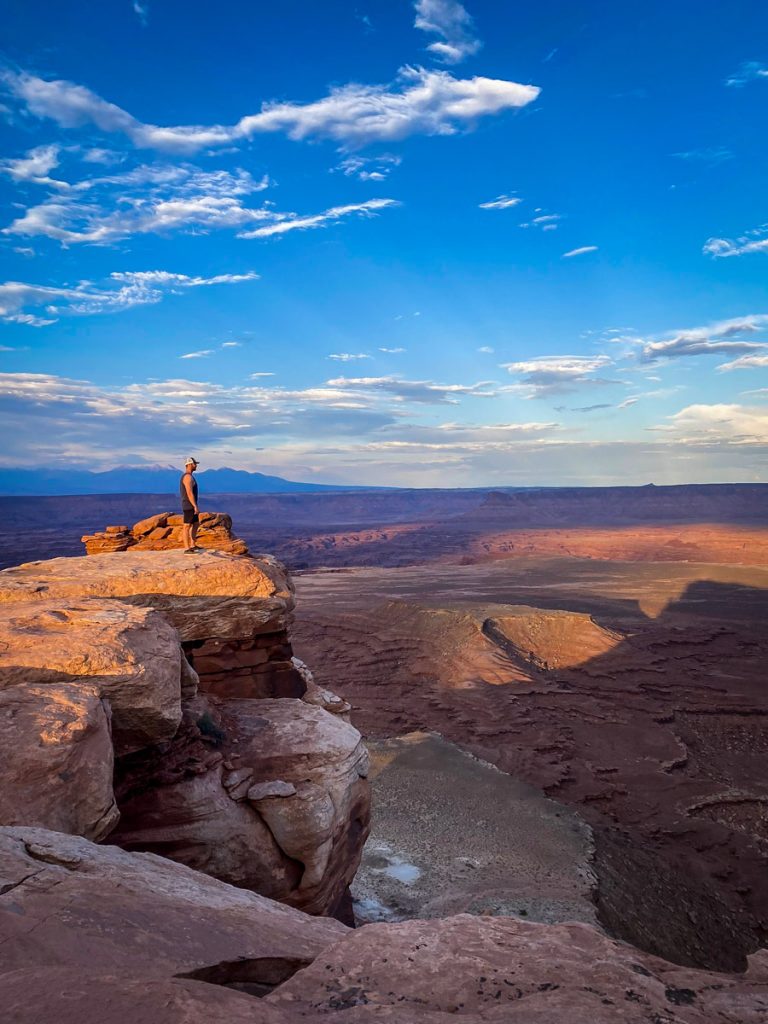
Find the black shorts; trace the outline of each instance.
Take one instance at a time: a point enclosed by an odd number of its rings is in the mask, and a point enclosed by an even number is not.
[[[183,521],[185,525],[194,525],[199,523],[199,515],[191,508],[182,508],[183,516]]]

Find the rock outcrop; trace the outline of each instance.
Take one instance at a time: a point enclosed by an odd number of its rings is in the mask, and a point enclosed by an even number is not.
[[[219,734],[218,752],[208,756],[208,765],[198,757],[200,774],[191,772],[190,749],[180,736],[181,770],[175,780],[166,778],[168,757],[156,765],[162,777],[147,772],[146,766],[127,767],[119,788],[121,823],[112,838],[126,849],[156,851],[226,881],[278,899],[312,913],[344,914],[347,890],[357,868],[369,818],[368,756],[357,730],[338,717],[298,700],[284,699],[234,700],[201,705]]]
[[[112,732],[116,754],[121,755],[172,738],[181,722],[181,685],[189,670],[175,629],[155,610],[105,600],[53,601],[4,604],[0,635],[0,692],[12,687],[37,688],[44,698],[46,685],[73,687],[82,683],[109,701],[112,715]],[[48,705],[56,704],[56,698],[51,697]]]
[[[321,1024],[337,1014],[347,1024],[445,1024],[458,1018],[465,1024],[719,1024],[763,1024],[768,1013],[768,952],[753,955],[746,975],[720,974],[677,966],[610,939],[588,924],[544,925],[513,919],[461,915],[441,920],[372,925],[352,932],[337,922],[312,917],[158,857],[92,844],[83,839],[32,828],[0,828],[0,997],[4,1018],[17,1024],[205,1024],[214,1019],[240,1024]]]
[[[370,925],[351,933],[266,998],[267,1003],[296,1015],[296,1019],[324,1020],[327,1014],[340,1013],[344,1021],[386,1020],[389,1024],[409,1024],[418,1021],[440,1024],[459,1019],[465,1024],[488,1021],[499,1024],[663,1024],[763,1024],[768,1013],[768,950],[752,956],[747,976],[730,976],[676,966],[610,939],[591,926],[582,924],[546,925],[510,919],[461,915],[443,920]]]
[[[107,555],[33,563],[0,572],[0,602],[6,615],[0,643],[0,824],[31,824],[101,840],[107,836],[131,849],[156,851],[222,879],[316,913],[351,917],[348,892],[368,831],[370,808],[366,752],[358,733],[346,720],[350,706],[315,684],[309,669],[293,657],[287,631],[293,602],[292,586],[281,565],[270,558],[246,559],[220,553],[126,552],[117,559]]]
[[[330,919],[309,917],[285,906],[154,855],[129,853],[116,847],[95,845],[81,838],[35,828],[0,828],[0,973],[30,967],[64,967],[161,979],[184,977],[223,983],[232,980],[270,988],[313,960],[321,950],[347,933],[346,927]]]
[[[294,603],[293,588],[281,564],[268,556],[245,559],[214,552],[189,555],[179,552],[126,551],[117,558],[104,555],[27,563],[0,572],[0,602],[105,598],[117,598],[126,603],[160,610],[178,631],[188,659],[198,673],[202,690],[228,697],[301,697],[307,686],[291,661],[292,654],[287,632]]]
[[[129,549],[158,551],[183,548],[183,518],[180,514],[161,513],[141,520],[132,527],[122,525],[108,526],[102,531],[81,537],[88,555],[121,552]],[[202,512],[199,518],[199,529],[196,540],[197,546],[236,555],[248,555],[248,548],[245,542],[233,534],[231,517],[224,513]]]

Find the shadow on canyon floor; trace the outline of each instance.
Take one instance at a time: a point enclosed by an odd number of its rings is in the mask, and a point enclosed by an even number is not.
[[[763,680],[767,655],[768,581],[765,571],[703,566],[627,566],[657,580],[640,597],[575,585],[572,576],[531,593],[531,578],[507,579],[489,587],[467,585],[467,576],[485,568],[442,570],[406,571],[357,570],[300,577],[296,651],[313,666],[322,684],[331,685],[355,706],[354,720],[367,736],[395,736],[416,730],[434,731],[566,804],[575,805],[594,829],[598,917],[613,934],[676,962],[729,970],[744,969],[746,954],[768,941],[768,783],[764,767],[768,744],[768,711]],[[556,653],[498,646],[484,626],[528,605],[528,634],[535,633],[544,608],[567,609],[619,636],[604,652],[573,668],[543,669]],[[722,577],[757,574],[760,584],[694,577],[713,570]],[[547,565],[547,579],[556,580],[555,566]]]

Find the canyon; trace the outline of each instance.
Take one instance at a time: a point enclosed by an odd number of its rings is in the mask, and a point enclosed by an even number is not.
[[[53,525],[43,499],[5,499],[0,540],[2,558],[37,556],[0,574],[0,994],[18,1024],[147,1021],[194,1024],[216,1017],[273,1024],[326,1019],[442,1022],[447,1020],[657,1024],[758,1024],[768,1017],[768,933],[765,663],[768,584],[765,487],[725,486],[510,492],[410,492],[226,497],[208,515],[194,556],[177,550],[178,526],[168,496],[63,497]]]

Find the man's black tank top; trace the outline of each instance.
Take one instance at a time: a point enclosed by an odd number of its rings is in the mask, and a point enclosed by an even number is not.
[[[184,477],[188,474],[184,474],[180,479],[179,488],[182,508],[192,509],[194,506],[189,500],[184,481]],[[195,504],[197,503],[198,495],[198,485],[193,475],[192,477],[192,491],[194,496]]]

